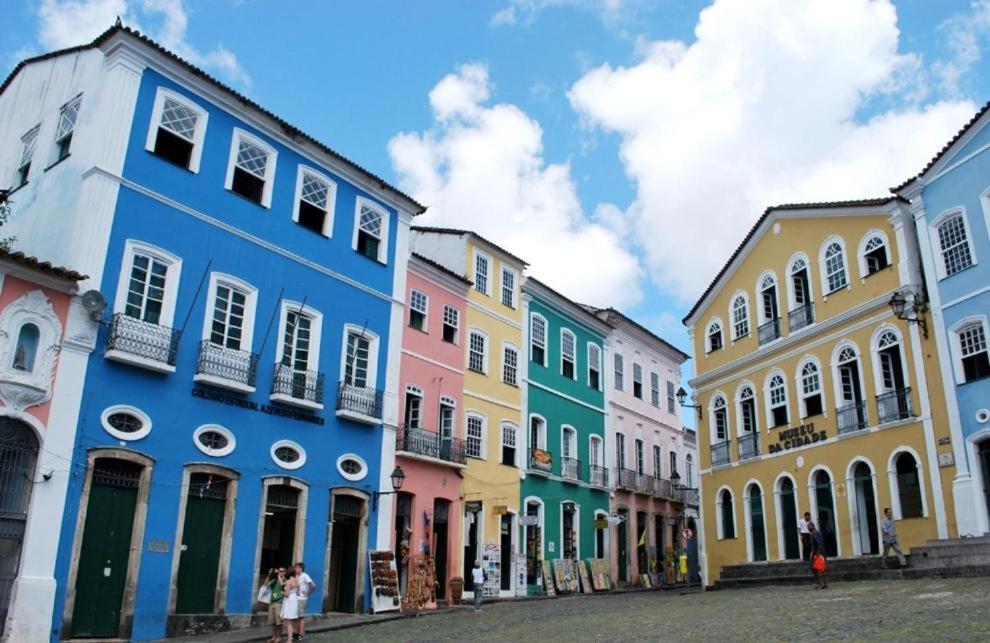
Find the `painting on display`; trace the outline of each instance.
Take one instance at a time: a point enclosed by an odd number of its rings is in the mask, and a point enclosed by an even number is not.
[[[661,577],[659,573],[651,573],[649,575],[652,587],[655,589],[659,589],[662,583],[661,581]]]
[[[640,580],[641,586],[648,589],[651,588],[651,583],[650,578],[648,574],[640,574]]]
[[[609,573],[608,561],[604,559],[589,559],[589,564],[592,582],[592,586],[595,591],[609,591],[611,588]]]
[[[483,545],[482,559],[482,568],[486,574],[483,595],[487,597],[495,597],[499,596],[501,583],[501,562],[500,545],[493,542],[488,542]]]
[[[378,613],[388,611],[401,610],[401,598],[399,592],[398,576],[396,567],[395,556],[392,551],[369,551],[369,570],[372,592],[372,609],[374,613]]]
[[[548,596],[555,596],[556,594],[553,570],[552,569],[551,562],[547,560],[542,560],[542,577],[544,584],[544,588]]]
[[[553,561],[554,572],[554,576],[558,591],[563,592],[578,592],[578,579],[574,563],[574,561],[567,559],[558,559]]]
[[[515,556],[516,584],[516,596],[526,596],[528,592],[527,589],[527,555],[523,552],[517,552]]]
[[[585,560],[579,560],[577,563],[579,575],[581,583],[581,589],[582,593],[592,593],[593,589],[586,564]]]

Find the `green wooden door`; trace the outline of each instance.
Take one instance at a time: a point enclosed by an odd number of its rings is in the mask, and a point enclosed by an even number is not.
[[[222,534],[224,524],[225,500],[209,497],[198,497],[190,496],[187,500],[177,583],[176,614],[208,614],[214,612],[215,600]]]
[[[752,544],[753,561],[767,561],[764,517],[763,512],[762,496],[758,488],[754,486],[750,492],[750,516],[751,520],[750,531],[750,536]]]
[[[784,542],[785,558],[791,560],[800,559],[799,536],[797,525],[797,513],[793,483],[788,479],[783,479],[779,499],[781,510],[781,529]]]
[[[98,463],[93,475],[75,583],[75,601],[72,623],[72,636],[83,638],[118,638],[122,604],[125,587],[140,473],[140,469],[112,461],[106,469]]]

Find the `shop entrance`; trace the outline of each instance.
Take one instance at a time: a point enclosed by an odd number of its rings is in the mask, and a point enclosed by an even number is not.
[[[480,553],[478,545],[479,539],[479,531],[481,527],[481,517],[482,505],[481,501],[467,501],[465,511],[465,539],[463,561],[463,577],[468,584],[466,591],[473,591],[473,585],[470,584],[470,580],[473,576],[473,569],[475,561],[480,561]]]
[[[436,599],[442,599],[446,597],[446,587],[448,556],[449,509],[450,501],[438,498],[434,500],[433,523],[434,559],[436,582]]]
[[[182,543],[176,583],[177,588],[175,614],[212,614],[215,609],[217,583],[227,497],[228,479],[211,473],[191,473],[182,532]]]
[[[831,478],[825,470],[819,470],[815,475],[815,495],[817,512],[816,521],[816,528],[821,531],[825,542],[826,553],[827,557],[834,557],[838,555],[838,547],[836,529],[834,504]]]
[[[624,583],[629,581],[628,560],[628,525],[629,515],[628,510],[620,509],[618,513],[620,520],[616,527],[617,539],[617,555],[618,581]]]
[[[266,508],[263,528],[258,585],[265,581],[269,569],[281,566],[287,567],[294,564],[294,552],[299,494],[299,490],[287,485],[272,485],[267,488]]]
[[[700,572],[698,556],[698,532],[697,525],[694,519],[689,519],[686,526],[693,532],[693,537],[688,543],[687,549],[689,576],[691,580],[700,582]]]
[[[512,543],[512,531],[513,514],[505,513],[500,518],[500,591],[511,591],[513,582],[513,572],[512,574],[514,553]]]
[[[637,569],[639,574],[644,574],[649,572],[647,550],[647,514],[644,512],[637,512],[636,517],[637,559]]]
[[[872,471],[866,463],[858,462],[854,470],[856,529],[861,555],[879,555],[879,540],[877,532],[878,523]]]
[[[986,439],[979,443],[978,448],[978,455],[981,468],[983,483],[983,492],[988,521],[990,518],[990,439]]]
[[[95,460],[80,551],[75,588],[75,600],[71,628],[73,638],[116,638],[120,635],[119,628],[127,575],[136,505],[143,467],[134,463],[108,458],[100,458]]]
[[[0,636],[4,632],[11,591],[19,569],[20,557],[28,513],[39,446],[33,430],[27,424],[8,417],[1,417],[0,422],[0,479],[3,483],[0,487],[0,511],[3,517],[3,531],[0,535]]]
[[[797,524],[797,512],[794,485],[790,478],[780,478],[778,493],[781,537],[784,549],[784,558],[790,560],[796,560],[801,557]]]
[[[565,559],[576,560],[577,558],[575,530],[575,508],[574,504],[569,502],[562,505],[562,528],[561,526],[562,547],[561,558]]]
[[[405,596],[407,592],[408,582],[409,558],[411,554],[412,538],[411,524],[413,495],[405,492],[398,492],[396,498],[396,509],[394,525],[394,552],[399,582],[400,594]]]
[[[331,611],[350,613],[356,612],[356,587],[362,579],[358,579],[359,557],[363,555],[360,539],[361,533],[361,522],[364,512],[364,501],[354,496],[335,494],[332,501],[333,505],[330,552],[329,591]]]
[[[750,540],[752,549],[752,561],[767,561],[766,540],[762,492],[758,485],[754,484],[749,487]]]
[[[527,562],[527,585],[537,585],[542,574],[541,565],[541,527],[539,523],[539,503],[529,501],[526,506],[527,524],[525,528],[525,542]]]

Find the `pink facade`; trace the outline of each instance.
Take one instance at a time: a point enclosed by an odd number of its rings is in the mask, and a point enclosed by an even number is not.
[[[450,598],[450,578],[459,575],[459,517],[464,512],[461,503],[461,471],[464,467],[462,409],[465,300],[470,282],[415,254],[410,258],[407,282],[407,307],[400,364],[400,412],[402,421],[397,434],[396,463],[405,473],[405,483],[396,498],[392,541],[400,568],[400,585],[403,597],[418,605],[434,579],[428,578],[429,562],[434,561],[437,599]]]

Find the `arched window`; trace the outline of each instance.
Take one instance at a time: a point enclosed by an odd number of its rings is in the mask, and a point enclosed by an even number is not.
[[[848,285],[848,281],[844,251],[841,244],[837,241],[831,241],[826,246],[823,254],[824,268],[826,289],[827,293],[832,293]]]
[[[789,268],[789,299],[790,311],[788,317],[789,331],[794,332],[814,322],[810,276],[807,259],[803,255],[792,258]]]
[[[943,276],[948,277],[968,268],[973,265],[972,249],[970,243],[964,216],[962,213],[957,213],[943,219],[936,227],[939,248],[940,268]]]
[[[890,265],[890,261],[886,238],[880,232],[870,232],[864,237],[864,241],[861,244],[861,263],[860,267],[862,275],[868,276],[878,272]]]
[[[733,326],[733,340],[747,336],[749,333],[748,307],[745,295],[739,294],[733,300],[731,313]]]
[[[714,430],[714,439],[718,442],[724,441],[728,439],[728,426],[726,406],[726,401],[724,397],[717,395],[712,403]]]
[[[738,395],[740,426],[741,433],[744,435],[753,433],[757,430],[756,421],[756,416],[755,395],[752,387],[747,384],[742,386]]]
[[[874,364],[877,370],[877,395],[878,421],[881,424],[905,419],[911,415],[911,404],[910,391],[906,386],[900,337],[892,330],[888,329],[882,331],[877,338],[874,349],[876,353]]]
[[[812,361],[808,361],[801,367],[800,378],[802,413],[802,418],[814,417],[823,413],[823,401],[821,387],[821,380],[820,371],[818,365]]]
[[[547,320],[534,312],[531,316],[530,339],[530,344],[531,360],[536,363],[546,367]]]
[[[767,323],[777,319],[779,315],[777,296],[777,290],[775,277],[772,273],[768,273],[762,276],[759,285],[760,301],[759,310],[761,323]]]
[[[685,456],[685,472],[686,486],[693,488],[695,487],[695,475],[693,457],[690,453]]]
[[[518,430],[516,425],[510,422],[501,422],[502,447],[501,464],[511,466],[518,466],[516,458],[517,448],[517,436]]]
[[[789,421],[787,403],[786,386],[783,375],[776,373],[769,378],[767,389],[768,406],[771,424],[771,428],[779,426],[787,425]]]
[[[984,320],[980,319],[957,327],[954,332],[960,361],[956,369],[958,382],[970,382],[990,376],[990,351],[988,347],[986,324]]]
[[[721,322],[718,320],[714,320],[709,323],[706,333],[707,341],[707,351],[710,352],[721,349],[723,345],[722,331]]]
[[[721,530],[721,539],[732,539],[736,538],[735,531],[734,511],[732,493],[727,489],[723,489],[719,497],[719,515]]]
[[[895,460],[897,484],[897,490],[901,513],[900,517],[903,519],[923,517],[923,511],[922,494],[917,461],[911,453],[901,452]]]
[[[36,357],[38,352],[40,337],[40,332],[37,326],[32,323],[25,323],[20,329],[18,336],[13,358],[12,369],[30,372],[34,371]]]
[[[576,369],[575,364],[576,360],[575,353],[576,341],[575,336],[570,330],[562,329],[560,334],[561,350],[561,374],[570,379],[576,379]]]
[[[849,345],[844,345],[839,350],[835,361],[837,388],[836,394],[838,406],[837,413],[838,432],[842,434],[863,429],[867,426],[866,408],[863,398],[860,369],[858,356],[854,348]]]

